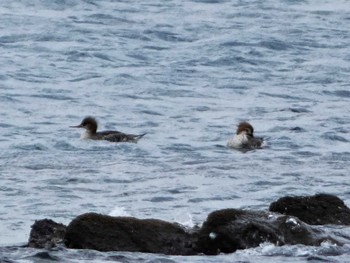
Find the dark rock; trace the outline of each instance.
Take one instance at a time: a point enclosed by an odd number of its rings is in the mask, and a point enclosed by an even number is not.
[[[313,196],[305,196],[285,197],[281,198],[277,201],[272,203],[269,208],[270,211],[279,213],[287,215],[292,215],[297,217],[301,220],[309,224],[314,225],[334,224],[339,225],[350,225],[350,209],[346,206],[342,200],[335,196],[326,194],[318,194]]]
[[[143,220],[131,217],[114,217],[93,213],[87,213],[77,217],[68,225],[65,237],[65,243],[68,248],[85,249],[92,249],[100,251],[124,251],[135,252],[158,253],[173,255],[190,255],[195,253],[192,247],[192,241],[193,235],[189,233],[180,225],[154,219],[145,219]]]
[[[51,255],[48,251],[42,251],[44,252],[39,252],[34,255],[30,256],[37,259],[41,259],[47,261],[53,262],[54,261],[59,261],[59,258]]]
[[[336,196],[322,194],[308,197],[285,197],[270,205],[270,210],[281,214],[264,211],[247,211],[235,209],[227,209],[215,211],[210,214],[201,228],[188,230],[177,224],[154,219],[139,219],[131,217],[114,217],[93,213],[83,214],[74,219],[67,227],[47,219],[36,221],[31,230],[28,246],[36,248],[52,248],[63,242],[68,248],[85,249],[92,249],[100,251],[125,251],[134,252],[157,253],[172,255],[191,255],[204,253],[214,255],[218,253],[232,253],[239,249],[245,249],[258,246],[264,242],[270,242],[276,245],[295,244],[300,244],[316,246],[326,241],[340,245],[344,242],[348,243],[350,239],[346,236],[330,233],[336,240],[326,234],[327,229],[309,225],[303,222],[314,224],[350,224],[350,215],[349,208]]]
[[[41,220],[37,220],[32,226],[28,243],[28,247],[39,248],[51,248],[56,246],[63,241],[65,234],[66,230],[66,226],[62,224],[57,223],[52,220],[48,219]]]
[[[214,212],[210,214],[199,232],[198,241],[196,247],[197,252],[212,255],[217,254],[221,252],[226,253],[231,253],[239,249],[243,249],[255,247],[264,242],[270,242],[277,245],[294,244],[317,245],[326,240],[336,243],[340,243],[326,236],[319,230],[313,229],[296,218],[289,216],[281,216],[264,212],[236,210],[237,209],[225,209]]]

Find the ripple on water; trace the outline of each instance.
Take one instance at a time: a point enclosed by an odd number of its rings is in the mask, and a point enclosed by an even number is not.
[[[139,112],[147,115],[160,116],[165,116],[161,113],[156,111],[150,110],[142,110]]]
[[[145,30],[144,33],[145,34],[149,37],[153,39],[154,37],[164,41],[173,43],[176,42],[190,42],[194,41],[194,39],[188,38],[181,36],[178,34],[167,31],[161,30]]]
[[[266,48],[273,50],[280,51],[284,51],[292,47],[290,46],[292,45],[287,44],[287,42],[275,39],[271,39],[269,40],[260,42],[260,46]]]
[[[286,94],[271,93],[267,92],[260,92],[259,94],[261,95],[270,97],[283,99],[288,100],[300,102],[305,101],[310,101],[309,99],[305,97],[306,98],[302,97],[294,96]]]
[[[295,127],[290,128],[290,132],[291,131],[299,133],[305,132],[307,131],[303,128],[297,126]]]
[[[71,82],[79,82],[88,80],[93,79],[101,78],[101,75],[99,74],[88,72],[90,73],[83,73],[79,75],[81,76],[68,80]],[[76,58],[72,58],[73,61],[81,57],[83,57],[86,55],[82,55],[78,56],[74,57]]]
[[[240,197],[236,195],[226,195],[224,196],[218,196],[206,197],[202,197],[192,198],[188,199],[188,202],[193,203],[200,203],[213,201],[217,201],[232,200],[239,199]]]
[[[36,144],[18,144],[13,146],[14,149],[29,151],[47,151],[49,148],[44,145],[39,143],[34,143]]]
[[[290,112],[299,113],[308,113],[311,111],[305,108],[288,108],[288,110],[292,111]]]
[[[325,155],[321,158],[324,160],[327,160],[337,162],[345,162],[345,163],[350,161],[350,152],[343,152],[335,153],[337,152],[332,152],[332,153]]]
[[[302,157],[317,157],[321,156],[321,153],[306,151],[296,151],[298,152],[293,152],[292,154]]]
[[[350,98],[350,91],[348,90],[337,90],[332,92],[330,91],[323,91],[323,93],[327,95],[331,95],[344,98]]]
[[[332,132],[327,132],[325,133],[324,133],[320,136],[324,139],[332,141],[347,142],[349,141],[345,138]]]
[[[60,261],[60,258],[51,254],[50,252],[46,251],[41,251],[43,252],[38,252],[28,258],[32,258],[34,260],[41,260],[54,262],[56,261]]]
[[[176,198],[169,196],[157,196],[159,197],[155,197],[148,199],[149,198],[144,199],[144,201],[148,201],[156,203],[168,202],[176,200],[174,199]]]
[[[76,147],[66,141],[59,141],[55,143],[54,146],[55,149],[66,151],[77,151],[79,148]]]
[[[33,95],[30,95],[30,97],[35,98],[52,99],[53,100],[65,100],[74,101],[76,100],[72,97],[63,95],[55,94],[37,94]]]

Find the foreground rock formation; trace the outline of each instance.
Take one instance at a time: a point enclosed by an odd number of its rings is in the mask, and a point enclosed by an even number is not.
[[[189,255],[194,253],[192,246],[193,242],[193,235],[186,231],[180,225],[154,219],[147,219],[143,220],[131,217],[114,217],[92,213],[88,213],[77,217],[68,225],[65,237],[65,243],[68,248],[87,249],[93,249],[101,251],[123,251],[138,252],[172,254]]]
[[[29,247],[38,248],[50,248],[54,247],[63,242],[66,232],[66,226],[62,224],[57,223],[52,220],[48,219],[45,219],[36,221],[35,222],[30,233],[28,244]]]
[[[338,245],[342,245],[341,241],[329,236],[318,228],[311,226],[300,220],[302,218],[310,224],[336,224],[347,223],[346,217],[350,215],[349,210],[339,198],[329,195],[317,195],[304,197],[284,197],[271,204],[270,210],[285,213],[286,215],[264,211],[249,211],[234,209],[227,209],[215,211],[210,214],[201,228],[186,229],[180,225],[156,219],[139,219],[131,217],[114,217],[93,213],[83,214],[74,219],[67,227],[47,219],[36,221],[32,228],[28,244],[29,247],[44,248],[51,248],[63,242],[67,248],[86,249],[92,249],[100,251],[125,251],[134,252],[157,253],[172,255],[192,255],[202,253],[212,255],[220,253],[231,253],[239,249],[255,247],[264,242],[270,242],[279,246],[289,244],[300,244],[316,246],[327,240]]]
[[[315,225],[333,224],[338,225],[350,225],[350,209],[346,206],[342,200],[335,196],[326,194],[319,194],[312,196],[286,197],[281,198],[275,202],[271,203],[269,210],[273,212],[276,212],[287,215],[292,215],[297,217],[301,220],[308,224]]]
[[[325,241],[330,241],[336,244],[341,243],[328,236],[320,230],[314,229],[301,221],[297,218],[290,216],[281,216],[271,213],[255,211],[246,211],[234,209],[225,209],[212,212],[207,218],[199,232],[199,237],[197,245],[198,252],[214,255],[221,252],[226,253],[231,253],[239,249],[245,249],[258,246],[264,242],[269,242],[279,246],[288,244],[290,245],[299,244],[316,246]]]

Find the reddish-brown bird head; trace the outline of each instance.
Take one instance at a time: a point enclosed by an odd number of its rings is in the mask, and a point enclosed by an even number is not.
[[[246,122],[242,122],[238,125],[236,133],[237,135],[243,132],[244,132],[249,136],[253,137],[254,130],[252,125],[250,123]]]

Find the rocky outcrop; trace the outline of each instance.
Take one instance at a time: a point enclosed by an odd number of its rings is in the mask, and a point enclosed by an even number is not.
[[[197,252],[213,255],[221,252],[226,253],[231,253],[239,249],[245,249],[255,247],[264,242],[270,242],[279,246],[289,244],[320,245],[323,241],[328,240],[338,244],[338,242],[328,237],[318,230],[314,229],[292,216],[281,216],[270,213],[255,211],[246,211],[234,209],[225,209],[211,213],[203,225],[199,232],[199,237],[197,245]]]
[[[327,194],[318,194],[313,196],[305,196],[285,197],[281,198],[275,202],[270,205],[269,210],[273,212],[276,212],[287,215],[292,215],[299,218],[299,219],[308,224],[315,225],[333,224],[338,225],[350,225],[350,209],[346,206],[342,200],[335,196]]]
[[[28,246],[39,248],[51,248],[63,242],[67,248],[86,249],[92,249],[102,251],[121,251],[155,253],[174,255],[184,255],[205,254],[214,255],[220,253],[231,253],[237,250],[255,247],[264,242],[269,242],[279,246],[289,244],[319,245],[325,241],[340,245],[344,242],[350,244],[350,238],[344,235],[330,234],[332,238],[320,228],[304,223],[301,219],[310,223],[324,224],[335,223],[347,224],[348,209],[340,199],[334,196],[326,195],[318,195],[307,197],[288,197],[282,198],[270,206],[271,210],[294,214],[298,217],[265,211],[249,211],[234,209],[227,209],[215,211],[209,215],[201,228],[186,229],[180,225],[156,219],[139,219],[131,217],[114,217],[93,213],[83,214],[74,219],[67,227],[47,219],[36,221],[32,228],[30,235]]]
[[[180,225],[154,219],[145,219],[143,220],[131,217],[114,217],[93,213],[88,213],[77,217],[68,225],[65,237],[65,243],[68,248],[87,249],[93,249],[101,251],[124,251],[135,252],[158,253],[176,255],[189,255],[195,253],[192,247],[193,241],[193,234],[189,233]]]
[[[34,248],[51,248],[56,246],[62,242],[65,236],[66,230],[66,226],[62,224],[57,223],[52,220],[48,219],[41,220],[37,220],[32,226],[28,243],[28,246]]]

